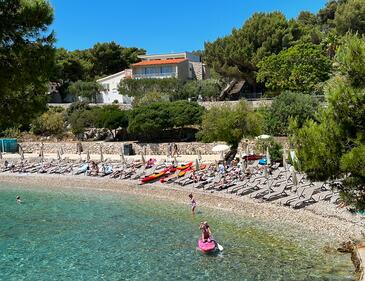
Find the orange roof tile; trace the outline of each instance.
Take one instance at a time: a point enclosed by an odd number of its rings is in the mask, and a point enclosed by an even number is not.
[[[183,59],[174,59],[156,60],[143,61],[133,64],[131,65],[133,66],[142,66],[155,65],[172,64],[177,64],[187,60],[188,59],[181,58]]]

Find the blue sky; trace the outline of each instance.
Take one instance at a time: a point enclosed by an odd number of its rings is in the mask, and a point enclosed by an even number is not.
[[[327,0],[194,0],[78,0],[50,0],[55,12],[55,21],[51,27],[56,32],[57,42],[57,47],[63,47],[69,50],[91,48],[96,42],[107,42],[114,41],[124,46],[144,48],[149,53],[165,53],[203,49],[205,41],[212,41],[219,37],[229,34],[234,27],[238,28],[255,12],[281,11],[289,18],[296,17],[301,10],[316,12],[326,4]]]

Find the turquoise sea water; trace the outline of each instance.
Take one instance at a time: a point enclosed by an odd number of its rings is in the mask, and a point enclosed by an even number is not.
[[[353,268],[349,255],[340,255],[334,252],[326,253],[323,249],[322,238],[310,233],[290,227],[235,216],[230,213],[201,209],[196,216],[192,216],[188,205],[159,201],[117,193],[110,193],[85,190],[54,190],[0,186],[0,280],[242,280],[255,281],[296,280],[353,280]],[[223,252],[215,256],[204,255],[196,251],[196,244],[199,233],[198,225],[201,220],[208,220],[217,239],[224,248]],[[25,204],[16,204],[15,199],[20,194]]]

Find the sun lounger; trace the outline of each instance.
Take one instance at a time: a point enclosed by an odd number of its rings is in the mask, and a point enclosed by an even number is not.
[[[274,189],[264,196],[263,199],[268,201],[280,196],[285,195],[287,195],[285,191],[288,186],[287,182],[285,181],[280,184],[279,185],[276,189]]]
[[[298,186],[294,194],[290,195],[289,196],[284,198],[280,200],[280,204],[283,205],[289,205],[290,203],[291,202],[300,198],[302,195],[306,187],[310,186],[308,185],[301,185],[299,186]]]
[[[264,188],[264,183],[263,183],[260,181],[256,181],[253,183],[247,183],[245,187],[242,188],[235,194],[239,195],[243,195],[250,192],[254,191],[260,188]]]
[[[291,207],[296,208],[297,208],[303,205],[304,204],[315,201],[313,198],[313,194],[317,191],[318,191],[318,186],[313,186],[315,187],[310,187],[305,189],[302,194],[298,199],[294,200],[289,203]]]
[[[209,190],[213,188],[214,188],[214,186],[218,184],[221,180],[223,176],[222,174],[217,174],[219,175],[216,175],[210,183],[206,184],[203,188],[205,190]]]

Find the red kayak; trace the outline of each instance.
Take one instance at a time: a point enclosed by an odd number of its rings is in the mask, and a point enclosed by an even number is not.
[[[202,242],[204,241],[200,239],[198,241],[198,248],[201,252],[205,253],[209,253],[215,251],[217,246],[215,241],[214,240],[210,240],[206,242]]]

